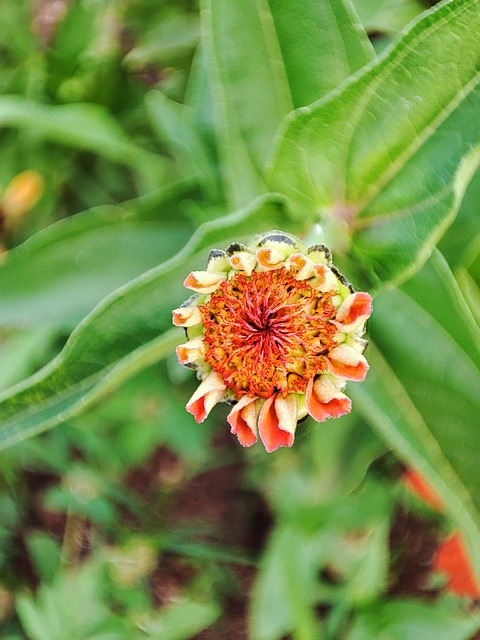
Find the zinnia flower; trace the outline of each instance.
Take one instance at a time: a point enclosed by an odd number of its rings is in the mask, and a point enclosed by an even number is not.
[[[371,309],[371,295],[363,292],[354,292],[351,286],[332,264],[330,252],[323,244],[305,248],[300,241],[282,232],[272,232],[257,239],[252,248],[236,243],[225,249],[211,251],[206,270],[191,272],[183,284],[196,293],[173,313],[173,324],[185,328],[188,341],[176,348],[179,362],[196,370],[201,383],[185,408],[201,423],[218,402],[225,401],[234,405],[227,418],[231,429],[243,446],[251,446],[260,437],[268,451],[293,444],[297,422],[308,414],[319,422],[349,413],[352,401],[343,393],[348,380],[363,381],[368,369],[367,361],[362,354],[367,343],[362,337]]]

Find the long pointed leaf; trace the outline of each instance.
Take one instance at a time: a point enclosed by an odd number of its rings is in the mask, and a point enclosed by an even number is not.
[[[343,0],[303,0],[300,5],[289,0],[270,0],[270,5],[295,107],[303,106],[318,100],[339,85],[347,78],[375,57],[374,51],[353,10],[352,6]]]
[[[261,175],[272,145],[274,136],[281,119],[291,110],[292,104],[280,50],[267,0],[245,0],[241,2],[234,0],[203,0],[202,11],[203,37],[212,71],[213,81],[212,85],[217,113],[219,150],[230,203],[234,207],[242,206],[265,189]]]
[[[335,97],[295,112],[287,121],[273,164],[270,183],[276,191],[286,193],[299,217],[322,218],[333,227],[335,244],[348,226],[354,233],[352,253],[363,265],[373,281],[397,280],[425,260],[431,247],[452,219],[478,160],[480,102],[478,58],[480,54],[480,0],[453,0],[440,6],[425,16],[377,62],[352,81]]]
[[[61,354],[42,370],[24,382],[4,392],[0,397],[0,448],[4,448],[82,412],[96,399],[145,367],[166,356],[181,339],[181,332],[171,329],[171,310],[186,298],[182,283],[188,272],[205,262],[204,248],[217,245],[221,247],[235,239],[242,240],[254,233],[289,225],[278,199],[265,197],[242,210],[201,226],[186,247],[175,257],[113,293],[101,303],[78,326],[68,340]]]
[[[480,571],[480,479],[477,462],[480,439],[477,420],[480,413],[480,378],[478,345],[471,318],[453,279],[445,279],[446,266],[437,255],[418,275],[419,282],[432,288],[431,295],[423,286],[407,284],[402,288],[383,292],[376,298],[374,315],[370,327],[374,345],[370,353],[371,369],[364,385],[352,385],[350,392],[363,411],[366,419],[371,421],[404,460],[418,469],[443,498],[449,510],[467,535],[476,564]]]

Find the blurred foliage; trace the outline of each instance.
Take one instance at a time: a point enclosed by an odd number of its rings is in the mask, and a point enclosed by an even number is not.
[[[431,570],[435,548],[453,527],[462,529],[477,569],[480,561],[479,408],[480,256],[478,146],[479,95],[474,76],[480,8],[477,0],[452,0],[433,12],[420,0],[325,0],[230,2],[177,0],[2,0],[0,7],[0,377],[0,596],[0,636],[5,640],[223,640],[227,638],[315,640],[470,640],[480,628],[479,607],[444,590],[445,579]],[[243,452],[229,437],[222,408],[199,428],[183,408],[196,383],[171,354],[181,335],[170,327],[170,310],[185,298],[181,282],[189,270],[203,264],[207,250],[278,226],[314,238],[319,220],[349,278],[377,293],[371,326],[370,373],[364,385],[351,390],[355,412],[330,424],[299,424],[295,446],[269,456],[257,448]],[[416,466],[445,501],[447,515],[436,513],[409,494],[400,480],[404,465]]]

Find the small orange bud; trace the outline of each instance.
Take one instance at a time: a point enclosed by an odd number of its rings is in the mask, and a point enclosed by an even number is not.
[[[44,183],[43,179],[39,173],[33,170],[28,170],[20,173],[12,179],[6,189],[2,199],[1,206],[4,214],[7,227],[16,222],[29,210],[34,206],[41,196],[44,190]]]

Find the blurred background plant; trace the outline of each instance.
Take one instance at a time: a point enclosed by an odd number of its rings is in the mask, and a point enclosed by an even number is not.
[[[389,75],[376,55],[413,56],[408,33],[389,54],[400,30],[432,5],[422,0],[355,0],[355,13],[348,2],[260,0],[254,3],[227,2],[176,0],[2,0],[0,7],[0,235],[3,250],[0,271],[0,443],[0,636],[5,640],[169,640],[394,639],[470,640],[480,628],[475,563],[479,556],[478,402],[480,245],[477,173],[461,199],[476,165],[478,93],[461,73],[453,96],[436,94],[424,78],[425,44],[417,40],[419,61],[405,61],[406,76],[416,69],[419,81]],[[300,424],[295,447],[269,456],[258,447],[243,451],[228,433],[222,409],[199,427],[183,409],[197,383],[171,356],[180,334],[169,328],[168,312],[183,299],[182,278],[205,260],[206,250],[278,226],[315,238],[320,213],[341,265],[356,284],[378,292],[372,324],[371,372],[363,390],[352,390],[355,412],[335,422]],[[326,212],[332,164],[309,145],[343,146],[334,133],[322,132],[322,122],[333,123],[338,112],[341,130],[355,123],[352,166],[366,165],[371,175],[351,176],[351,195],[331,217]],[[429,26],[446,23],[430,46],[448,59],[430,63],[436,85],[450,87],[448,35],[480,17],[478,1],[451,2],[451,11],[430,14],[413,29],[430,37]],[[404,465],[416,466],[442,498],[442,511],[405,482]],[[346,108],[367,99],[369,79],[394,97],[378,111],[367,102],[364,119]],[[408,111],[416,147],[409,157],[393,125]],[[386,162],[404,169],[390,191],[372,178]],[[382,212],[412,211],[399,228],[377,229],[378,206]],[[422,134],[414,115],[422,100],[436,136]],[[393,132],[371,149],[362,136],[376,138],[375,118]],[[453,588],[450,572],[468,571],[470,589]],[[302,107],[326,96],[325,100],[288,118],[280,136],[277,127],[293,107]],[[314,180],[296,183],[305,166],[294,155],[300,147]],[[459,529],[465,537],[461,553],[446,544]],[[459,50],[464,59],[478,55],[471,38]],[[352,226],[349,202],[364,208]],[[371,184],[381,193],[371,207]],[[48,363],[45,373],[28,378]],[[373,71],[357,74],[366,63]]]

